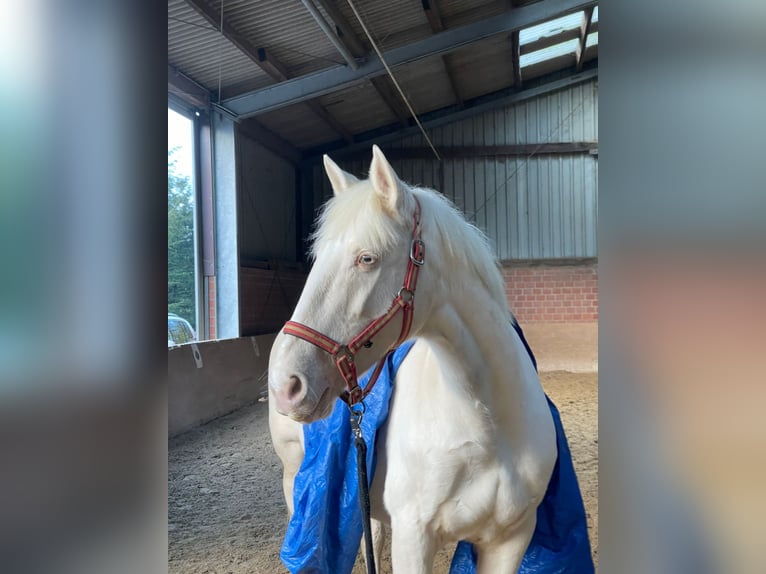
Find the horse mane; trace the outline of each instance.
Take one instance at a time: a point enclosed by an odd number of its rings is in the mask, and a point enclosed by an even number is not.
[[[496,258],[484,233],[468,221],[460,210],[444,195],[433,189],[411,186],[403,183],[420,202],[423,213],[423,226],[435,234],[441,248],[438,257],[443,260],[440,264],[452,269],[461,267],[470,271],[472,276],[481,281],[494,301],[508,309],[504,281]],[[332,241],[351,231],[364,241],[384,249],[391,246],[400,236],[403,222],[382,216],[382,209],[368,180],[363,180],[353,185],[338,196],[332,197],[321,209],[315,230],[311,236],[311,256],[313,260],[325,243]],[[426,245],[427,253],[436,251],[432,245]]]
[[[483,231],[468,221],[462,212],[446,196],[430,188],[409,188],[421,202],[424,220],[427,219],[427,225],[435,231],[443,250],[441,257],[446,258],[450,267],[455,268],[461,267],[470,270],[476,279],[482,283],[494,301],[507,309],[508,303],[505,292],[505,285],[498,262]]]

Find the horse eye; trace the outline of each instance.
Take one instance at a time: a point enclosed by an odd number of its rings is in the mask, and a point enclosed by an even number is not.
[[[370,254],[363,254],[358,257],[358,262],[364,265],[371,265],[375,263],[376,262],[376,258],[374,255]]]

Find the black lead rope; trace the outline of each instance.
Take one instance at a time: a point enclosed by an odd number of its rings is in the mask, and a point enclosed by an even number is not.
[[[371,528],[370,507],[369,488],[366,464],[367,447],[362,435],[361,426],[362,417],[364,412],[364,403],[361,403],[363,409],[359,410],[350,409],[350,421],[354,437],[354,441],[357,453],[357,463],[360,507],[362,511],[364,536],[366,556],[366,564],[367,574],[376,574],[372,536]]]

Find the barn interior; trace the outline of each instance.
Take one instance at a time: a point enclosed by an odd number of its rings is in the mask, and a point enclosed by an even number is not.
[[[403,180],[442,191],[488,236],[504,269],[510,306],[534,342],[594,343],[597,315],[598,3],[569,0],[516,1],[442,0],[260,2],[189,0],[168,1],[168,106],[194,121],[195,260],[197,350],[208,367],[220,353],[233,355],[219,359],[233,370],[244,337],[256,337],[249,351],[258,360],[258,376],[265,369],[270,337],[289,318],[308,271],[307,243],[317,211],[331,192],[320,162],[325,152],[352,174],[366,176],[373,143],[379,144]],[[243,404],[224,390],[221,404],[206,414],[184,417],[171,408],[171,432],[179,432]],[[197,369],[190,349],[183,347],[170,351],[171,365],[178,363],[184,404],[191,405],[188,367],[202,375],[208,368]],[[363,25],[382,54],[405,97],[400,94],[378,58]],[[245,402],[255,399],[254,389],[233,392]]]
[[[194,317],[195,341],[168,348],[168,430],[179,467],[171,479],[181,485],[194,463],[192,440],[247,426],[248,416],[263,419],[269,349],[275,334],[290,317],[310,269],[309,238],[319,208],[332,192],[322,166],[322,155],[329,154],[342,168],[362,178],[367,175],[373,143],[380,146],[403,181],[436,189],[452,200],[488,237],[504,273],[508,300],[545,372],[590,374],[571,388],[584,389],[595,418],[595,373],[597,366],[598,277],[598,2],[578,0],[260,0],[168,0],[168,108],[191,122],[194,253]],[[185,531],[186,538],[176,540],[176,552],[191,552],[199,539]],[[181,561],[177,571],[205,571],[203,562]],[[235,558],[255,571],[264,571],[248,556]],[[266,543],[280,537],[281,531],[260,533]],[[263,497],[281,497],[278,488]]]

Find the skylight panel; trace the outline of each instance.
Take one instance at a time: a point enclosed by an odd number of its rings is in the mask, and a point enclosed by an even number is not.
[[[521,45],[536,41],[541,38],[555,35],[570,29],[579,28],[582,22],[583,12],[581,11],[569,15],[558,18],[521,30],[519,34],[519,42]]]
[[[579,44],[579,39],[574,39],[540,50],[526,54],[520,56],[520,67],[524,67],[569,54],[574,54]]]

